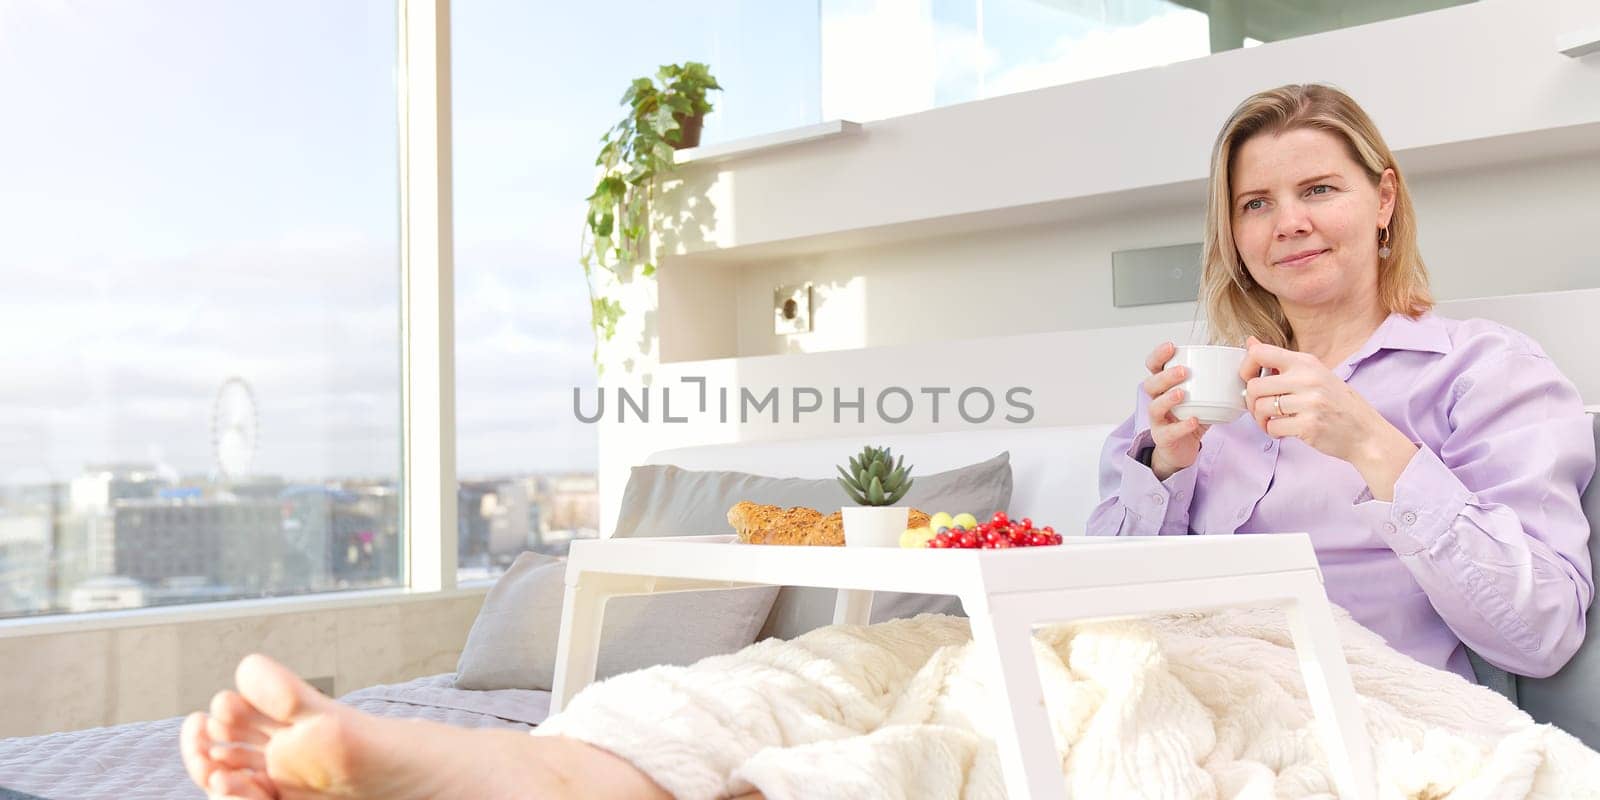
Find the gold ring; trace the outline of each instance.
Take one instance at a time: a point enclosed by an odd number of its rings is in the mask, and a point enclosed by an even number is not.
[[[1281,395],[1274,395],[1273,397],[1275,408],[1277,415],[1281,417],[1286,415],[1281,405]]]

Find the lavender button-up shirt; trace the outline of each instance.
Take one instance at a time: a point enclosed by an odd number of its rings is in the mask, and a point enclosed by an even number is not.
[[[1135,414],[1108,437],[1101,459],[1101,501],[1087,524],[1090,535],[1156,535],[1309,532],[1330,598],[1394,647],[1429,665],[1473,677],[1463,643],[1488,661],[1516,674],[1544,677],[1559,669],[1582,643],[1593,584],[1580,496],[1595,472],[1594,436],[1576,390],[1531,338],[1494,322],[1393,314],[1334,372],[1420,447],[1395,485],[1393,502],[1376,501],[1353,466],[1294,439],[1275,440],[1260,430],[1249,415],[1206,432],[1197,463],[1160,481],[1136,456],[1149,443],[1147,397],[1139,390]]]

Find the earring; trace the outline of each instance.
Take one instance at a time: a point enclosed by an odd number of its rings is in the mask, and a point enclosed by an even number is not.
[[[1392,249],[1388,246],[1390,239],[1390,233],[1388,227],[1384,226],[1380,230],[1378,238],[1379,245],[1378,254],[1381,258],[1388,258],[1392,253]]]

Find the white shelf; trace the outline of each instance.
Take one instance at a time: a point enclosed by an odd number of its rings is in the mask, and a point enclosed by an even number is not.
[[[1166,182],[1075,192],[1068,185],[1057,198],[1042,202],[976,209],[943,217],[908,219],[861,227],[815,228],[801,235],[771,240],[749,240],[730,246],[704,246],[688,252],[666,253],[661,258],[662,269],[679,269],[721,265],[748,266],[771,260],[920,239],[1042,224],[1059,224],[1115,212],[1135,212],[1152,208],[1205,204],[1206,180],[1203,164],[1186,174],[1172,174]],[[1600,122],[1395,149],[1396,157],[1409,178],[1530,161],[1600,154]]]
[[[1570,32],[1557,37],[1557,49],[1563,54],[1573,58],[1579,58],[1600,52],[1600,26],[1588,28]]]
[[[858,133],[862,127],[860,123],[846,120],[831,120],[816,124],[719,143],[681,150],[674,155],[675,165],[714,163],[744,157],[755,153],[798,144]]]

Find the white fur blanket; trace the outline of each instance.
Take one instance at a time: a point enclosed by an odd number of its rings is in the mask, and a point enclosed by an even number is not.
[[[769,798],[1004,798],[998,758],[987,732],[1005,721],[986,691],[983,661],[973,657],[965,619],[926,615],[872,626],[831,626],[786,642],[772,639],[689,667],[654,667],[590,686],[533,733],[576,737],[627,758],[678,798],[713,798],[758,789]],[[1332,798],[1334,794],[1284,615],[1273,608],[1232,610],[1053,626],[1039,631],[1034,645],[1071,798]],[[1498,694],[1405,657],[1335,608],[1350,668],[1373,741],[1382,798],[1482,799],[1600,797],[1600,756],[1557,728],[1537,724]]]

